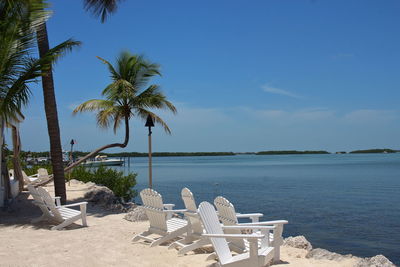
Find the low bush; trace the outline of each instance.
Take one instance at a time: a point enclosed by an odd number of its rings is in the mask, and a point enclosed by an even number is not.
[[[136,173],[131,173],[127,175],[124,175],[123,172],[101,166],[97,168],[87,168],[83,166],[77,166],[70,174],[66,174],[66,177],[73,179],[79,180],[83,182],[92,182],[97,184],[106,186],[113,191],[116,196],[121,197],[125,201],[129,201],[133,199],[138,193],[133,188],[136,184]]]
[[[37,170],[40,168],[48,169],[47,170],[49,174],[51,174],[53,173],[52,169],[52,165],[50,164],[41,164],[37,165],[34,165],[29,167],[23,168],[23,169],[28,176],[32,175],[37,174]]]

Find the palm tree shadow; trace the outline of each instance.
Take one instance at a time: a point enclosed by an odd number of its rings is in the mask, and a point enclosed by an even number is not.
[[[42,215],[42,210],[33,203],[33,199],[29,199],[29,192],[22,191],[6,208],[0,210],[0,227],[30,228],[37,229],[45,229],[50,230],[52,226],[56,225],[57,223],[45,220],[40,222],[32,223],[32,220],[38,218]],[[87,205],[87,216],[101,217],[108,216],[108,215],[121,213],[121,212],[106,210],[106,209],[95,204],[89,202]],[[63,229],[70,230],[78,229],[83,227],[78,220],[77,223],[72,224]],[[70,204],[87,201],[82,197],[72,201],[68,201],[67,204]],[[69,207],[73,209],[79,210],[79,206],[74,207]]]

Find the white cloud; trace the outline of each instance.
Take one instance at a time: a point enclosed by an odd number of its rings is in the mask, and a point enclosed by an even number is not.
[[[302,97],[298,95],[289,91],[282,89],[274,87],[272,87],[268,85],[263,85],[262,88],[264,92],[275,94],[287,96],[294,98],[300,98]]]

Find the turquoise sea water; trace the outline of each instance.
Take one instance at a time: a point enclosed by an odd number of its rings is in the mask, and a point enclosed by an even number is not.
[[[377,254],[383,254],[396,264],[400,264],[400,153],[394,154],[295,155],[267,155],[263,156],[249,155],[210,157],[161,157],[153,158],[153,187],[162,194],[165,203],[175,203],[177,208],[182,208],[183,204],[180,195],[180,190],[186,186],[194,193],[198,203],[205,200],[211,202],[217,195],[223,195],[235,205],[237,212],[260,212],[264,214],[264,220],[285,219],[290,223],[284,228],[284,236],[305,235],[313,246],[344,254],[350,253],[359,256],[373,256]],[[116,167],[125,171],[138,173],[138,190],[145,188],[148,182],[148,166],[147,158],[131,158],[130,166]]]

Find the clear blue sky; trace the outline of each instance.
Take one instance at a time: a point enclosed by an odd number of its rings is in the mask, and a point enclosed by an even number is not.
[[[161,64],[163,76],[155,80],[178,109],[178,115],[174,116],[164,112],[160,112],[172,129],[172,136],[166,135],[159,126],[153,130],[154,151],[250,151],[296,149],[321,149],[332,151],[387,147],[400,149],[400,48],[400,1],[349,1],[296,0],[288,1],[194,1],[174,0],[138,1],[128,0],[121,3],[117,12],[104,24],[84,11],[82,1],[52,1],[53,17],[47,22],[51,45],[55,45],[71,37],[82,42],[82,47],[65,56],[55,67],[56,94],[64,149],[68,149],[69,139],[77,139],[76,149],[86,151],[107,143],[123,140],[123,128],[115,136],[111,129],[107,131],[97,128],[93,114],[71,116],[72,108],[86,100],[100,97],[100,92],[110,81],[106,67],[95,56],[100,56],[112,62],[121,50],[145,54],[147,58]],[[32,101],[25,111],[26,121],[21,125],[23,149],[41,151],[49,149],[41,88],[34,87]],[[147,137],[143,122],[135,119],[131,122],[132,132],[131,140],[125,151],[147,151]]]

